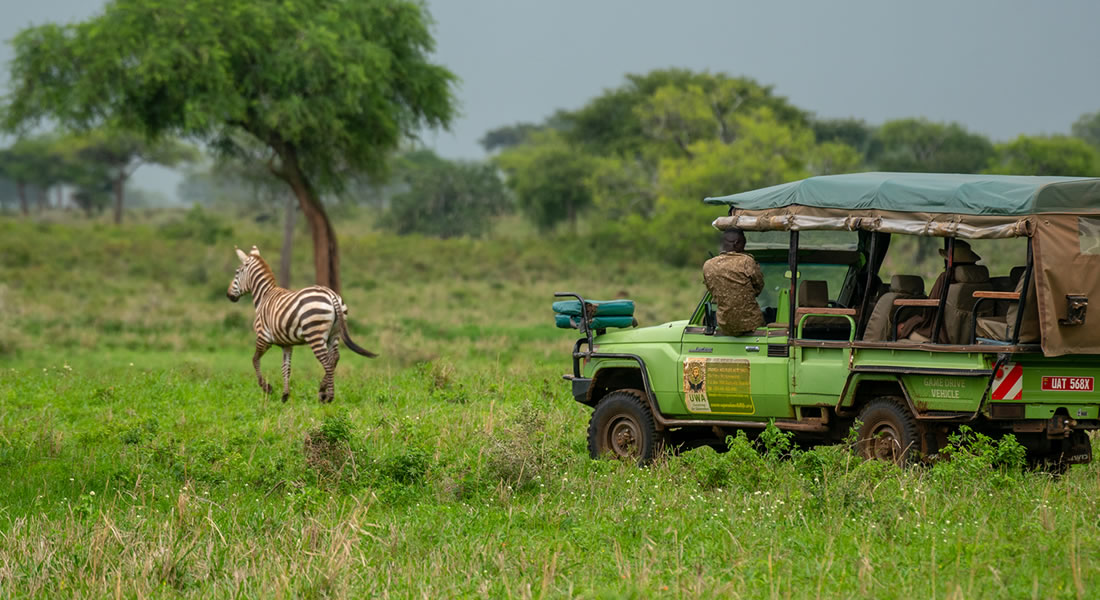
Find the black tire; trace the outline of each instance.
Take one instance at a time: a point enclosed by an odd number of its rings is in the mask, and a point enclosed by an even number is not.
[[[1028,455],[1026,459],[1026,465],[1028,470],[1047,474],[1057,478],[1068,472],[1070,465],[1059,459],[1060,455]]]
[[[863,407],[859,416],[861,425],[858,431],[858,448],[860,455],[867,459],[886,460],[902,466],[915,462],[920,449],[920,439],[916,420],[900,398],[886,397],[873,400]]]
[[[593,412],[588,429],[588,447],[590,455],[594,459],[609,456],[616,459],[634,462],[641,466],[648,464],[659,454],[663,446],[663,436],[657,432],[654,419],[648,405],[633,393],[618,391],[609,394],[602,399]]]

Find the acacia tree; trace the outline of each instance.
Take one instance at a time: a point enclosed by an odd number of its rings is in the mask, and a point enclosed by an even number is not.
[[[293,190],[312,233],[317,283],[339,290],[337,242],[320,194],[339,190],[349,173],[383,171],[385,155],[403,139],[424,127],[448,126],[453,116],[452,73],[428,60],[434,44],[425,7],[415,0],[385,0],[276,2],[260,0],[112,0],[98,17],[72,25],[49,24],[23,30],[13,40],[15,54],[2,124],[9,130],[21,129],[48,117],[73,129],[104,126],[141,132],[151,139],[170,134],[204,141],[220,152],[235,153],[239,148],[235,138],[243,133],[267,149],[266,167]]]

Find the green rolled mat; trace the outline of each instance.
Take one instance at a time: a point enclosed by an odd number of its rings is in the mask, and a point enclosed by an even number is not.
[[[635,307],[634,302],[630,300],[620,299],[619,300],[603,301],[586,301],[587,304],[595,307],[595,312],[593,316],[598,317],[624,316],[626,317],[633,316]],[[580,302],[576,300],[564,300],[553,303],[552,307],[555,313],[573,316],[582,316]]]
[[[634,326],[634,318],[631,316],[608,316],[604,317],[596,317],[591,320],[589,327],[594,330],[612,328],[628,328]],[[560,328],[569,328],[580,329],[579,317],[563,314],[555,314],[555,325]]]

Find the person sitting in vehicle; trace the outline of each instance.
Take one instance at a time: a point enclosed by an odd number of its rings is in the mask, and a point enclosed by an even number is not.
[[[717,326],[724,335],[737,336],[748,334],[765,323],[756,297],[761,293],[764,284],[762,271],[753,257],[743,252],[746,242],[743,230],[731,229],[724,232],[722,238],[722,253],[703,264],[704,283],[717,307]]]
[[[920,341],[928,341],[932,338],[935,316],[935,310],[926,310],[919,314],[910,316],[900,323],[898,327],[898,339],[910,338]],[[980,256],[971,249],[969,244],[962,240],[955,240],[952,264],[956,269],[965,269],[981,260]],[[947,278],[949,270],[945,269],[937,278],[928,295],[928,299],[940,299],[948,284]],[[941,325],[937,343],[951,343],[947,328]],[[946,258],[948,253],[942,248],[938,250],[942,258]]]

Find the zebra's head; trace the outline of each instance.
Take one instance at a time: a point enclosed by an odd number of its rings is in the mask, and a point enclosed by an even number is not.
[[[228,288],[227,292],[227,296],[232,302],[237,302],[241,295],[252,292],[253,280],[253,267],[262,260],[258,248],[253,246],[251,252],[247,254],[235,247],[236,253],[242,264],[236,270],[235,275]]]

